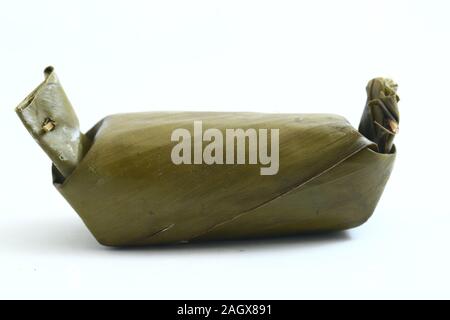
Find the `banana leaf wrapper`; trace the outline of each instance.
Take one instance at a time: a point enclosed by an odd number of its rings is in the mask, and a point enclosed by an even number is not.
[[[159,244],[206,240],[277,236],[311,232],[342,230],[355,227],[363,223],[372,215],[392,170],[395,157],[395,147],[392,143],[394,119],[398,128],[397,96],[393,84],[381,78],[373,79],[367,87],[369,95],[358,132],[342,116],[323,114],[277,114],[210,112],[156,112],[112,115],[103,119],[84,135],[79,131],[78,120],[52,68],[46,70],[46,80],[22,102],[16,110],[22,121],[53,162],[53,184],[75,210],[98,241],[107,246],[125,246]],[[174,143],[170,138],[173,131],[178,128],[192,129],[194,121],[202,121],[203,129],[215,128],[224,132],[227,128],[258,129],[279,128],[279,169],[276,175],[260,175],[261,165],[247,164],[191,164],[175,165],[170,156]]]

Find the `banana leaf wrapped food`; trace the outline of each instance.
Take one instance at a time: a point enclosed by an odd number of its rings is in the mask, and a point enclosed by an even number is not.
[[[361,225],[372,215],[392,170],[396,152],[393,138],[398,128],[399,118],[395,83],[388,79],[378,78],[371,80],[367,86],[368,97],[359,128],[355,129],[341,116],[325,114],[279,114],[212,112],[156,112],[112,115],[103,119],[85,134],[81,133],[76,115],[53,69],[49,67],[45,71],[45,80],[17,107],[16,112],[30,133],[52,160],[53,184],[75,210],[101,245],[124,246],[170,243],[216,239],[228,239],[288,235],[310,232],[342,230]]]

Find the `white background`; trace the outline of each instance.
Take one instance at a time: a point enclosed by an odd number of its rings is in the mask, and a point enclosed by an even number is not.
[[[2,138],[0,164],[0,298],[173,298],[186,299],[209,298],[259,299],[296,298],[450,298],[450,271],[449,148],[450,6],[448,1],[323,1],[93,1],[15,1],[0,2],[0,133]],[[393,173],[373,217],[363,226],[346,232],[325,236],[125,250],[102,247],[91,236],[76,214],[52,186],[49,160],[24,129],[13,109],[43,78],[42,70],[49,64],[53,64],[85,130],[109,113],[164,110],[201,110],[287,112],[324,112],[344,115],[357,127],[365,101],[365,82],[376,76],[392,76],[399,84],[401,117],[400,132],[397,138],[398,157]]]

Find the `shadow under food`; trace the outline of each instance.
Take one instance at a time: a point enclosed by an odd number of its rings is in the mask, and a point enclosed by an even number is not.
[[[222,249],[236,249],[240,250],[251,249],[275,249],[278,247],[295,247],[299,248],[323,245],[330,243],[351,240],[350,234],[345,231],[336,231],[309,233],[296,235],[272,237],[241,238],[236,239],[196,241],[184,243],[169,244],[145,246],[139,246],[107,247],[110,251],[152,251],[159,250],[163,251],[168,250],[204,250],[206,251]]]

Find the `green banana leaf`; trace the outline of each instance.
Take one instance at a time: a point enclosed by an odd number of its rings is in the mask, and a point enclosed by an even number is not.
[[[349,229],[364,223],[373,213],[391,172],[395,157],[395,147],[391,141],[398,127],[398,117],[396,87],[393,82],[380,78],[372,80],[367,87],[369,95],[359,131],[353,128],[343,117],[325,114],[276,114],[208,112],[157,112],[111,115],[102,120],[85,135],[79,132],[78,120],[52,69],[47,69],[46,79],[16,110],[26,127],[53,161],[53,181],[56,188],[71,205],[101,244],[112,246],[142,245],[206,240],[288,235],[300,233]],[[279,129],[279,167],[275,175],[261,175],[261,165],[249,164],[174,164],[170,156],[174,146],[171,135],[178,127],[192,130],[194,121],[202,121],[203,130],[214,128],[224,133],[228,128],[255,129]],[[246,160],[251,156],[246,149]]]

